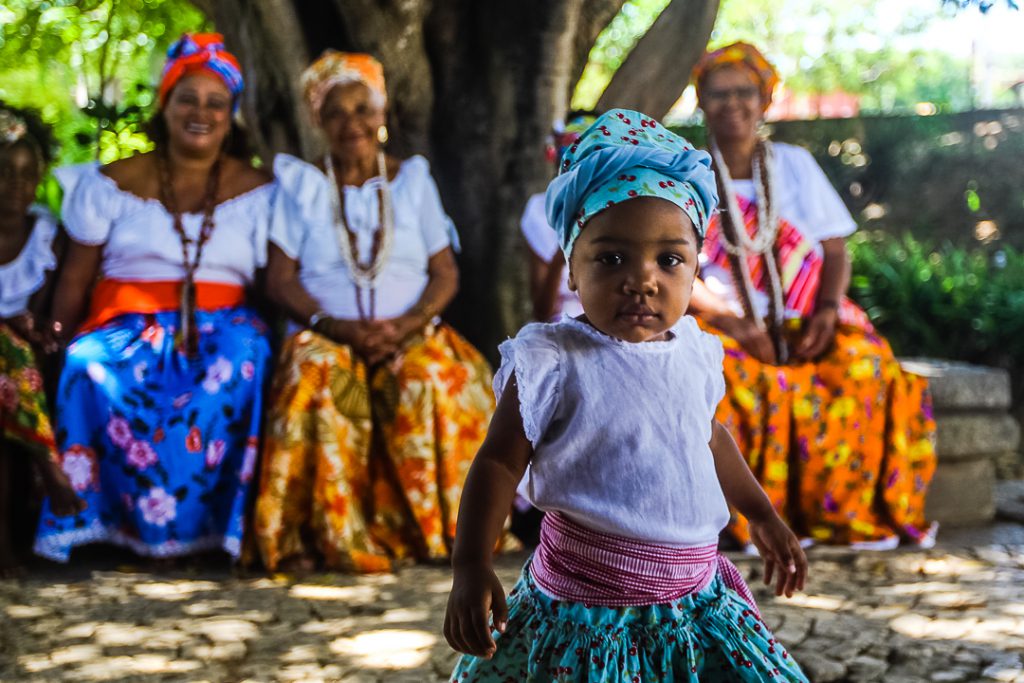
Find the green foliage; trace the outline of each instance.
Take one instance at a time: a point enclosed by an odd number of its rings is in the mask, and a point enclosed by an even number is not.
[[[53,126],[62,145],[61,163],[71,163],[96,158],[106,162],[146,147],[147,142],[137,129],[154,102],[154,84],[167,47],[184,31],[207,28],[205,17],[185,0],[7,0],[0,8],[0,97],[17,105],[36,107]]]
[[[905,235],[900,237],[878,232],[856,234],[849,242],[853,264],[853,274],[850,294],[866,311],[881,333],[887,337],[898,355],[940,357],[1008,368],[1019,373],[1024,371],[1024,252],[1012,249],[959,248],[947,243],[940,246]]]

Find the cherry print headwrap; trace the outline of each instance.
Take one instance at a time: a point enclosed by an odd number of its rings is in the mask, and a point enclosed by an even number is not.
[[[376,106],[382,108],[386,105],[387,99],[383,68],[380,62],[369,54],[340,52],[328,49],[304,71],[301,77],[301,82],[307,103],[315,123],[320,124],[320,110],[327,95],[335,86],[356,82],[364,84],[371,92]]]
[[[658,197],[671,202],[682,208],[692,221],[699,239],[703,239],[708,221],[718,203],[717,190],[709,154],[695,149],[686,139],[669,131],[654,119],[635,111],[614,109],[600,116],[566,152],[562,160],[561,174],[549,184],[546,195],[546,212],[549,223],[555,230],[567,262],[577,238],[587,221],[606,208],[637,197]]]
[[[755,46],[744,42],[737,42],[727,46],[705,53],[695,67],[693,73],[698,99],[702,99],[705,84],[708,76],[717,69],[726,66],[743,66],[749,71],[759,89],[763,106],[766,110],[771,102],[774,90],[779,81],[778,74],[773,66]]]
[[[238,108],[239,98],[244,86],[244,82],[240,66],[236,57],[225,49],[222,35],[218,33],[186,33],[168,49],[166,64],[163,69],[158,90],[158,100],[161,108],[165,105],[167,98],[174,87],[184,76],[197,72],[207,72],[219,78],[231,93],[234,111]]]

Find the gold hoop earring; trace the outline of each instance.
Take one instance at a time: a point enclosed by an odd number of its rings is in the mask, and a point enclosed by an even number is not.
[[[389,139],[389,133],[386,125],[381,125],[377,130],[377,139],[379,144],[383,145],[387,143]]]

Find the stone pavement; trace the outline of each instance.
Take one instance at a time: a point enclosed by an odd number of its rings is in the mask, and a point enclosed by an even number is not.
[[[299,581],[284,577],[236,576],[226,569],[154,572],[104,566],[102,559],[68,568],[40,567],[26,580],[0,582],[0,681],[361,681],[416,682],[443,681],[454,660],[439,631],[450,580],[446,567],[414,567],[395,576],[357,577],[323,574]],[[791,600],[775,600],[759,589],[756,594],[770,623],[815,681],[883,681],[890,683],[1024,681],[1024,526],[1007,523],[946,535],[940,549],[854,554],[846,550],[811,550],[812,577],[806,593]],[[499,572],[507,587],[513,583],[524,556],[502,558]],[[735,558],[754,586],[759,567],[751,559]]]

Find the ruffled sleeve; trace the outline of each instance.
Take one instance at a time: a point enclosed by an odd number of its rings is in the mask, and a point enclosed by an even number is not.
[[[454,224],[445,212],[436,183],[430,172],[429,163],[423,156],[415,155],[404,162],[408,167],[407,171],[411,176],[410,180],[417,184],[418,194],[420,198],[419,207],[420,224],[424,241],[428,255],[433,256],[449,246],[458,253],[461,249],[459,238]]]
[[[61,219],[69,236],[76,242],[91,246],[103,244],[108,240],[113,221],[121,215],[128,199],[112,180],[103,175],[97,162],[57,168],[54,173],[64,192],[61,213]]]
[[[524,327],[515,337],[500,344],[501,364],[494,378],[494,391],[499,400],[513,372],[515,377],[525,435],[535,449],[542,440],[543,436],[556,414],[560,401],[562,382],[561,356],[559,346],[553,335],[554,326],[542,323],[533,323]]]
[[[30,208],[30,214],[36,218],[31,235],[21,253],[12,261],[0,268],[0,291],[3,295],[0,305],[0,316],[8,317],[20,313],[25,310],[30,299],[45,283],[48,271],[52,271],[56,267],[57,262],[52,245],[58,231],[56,219],[46,208],[37,205]]]
[[[529,198],[520,222],[522,233],[529,247],[541,260],[549,263],[559,254],[559,245],[556,233],[548,224],[545,209],[545,193],[538,193]]]
[[[298,260],[305,240],[311,225],[331,214],[329,187],[327,179],[316,167],[293,156],[279,153],[274,159],[274,173],[278,185],[274,196],[269,229],[269,240],[291,258]]]
[[[797,208],[796,225],[805,238],[815,242],[820,242],[828,239],[846,237],[854,233],[857,226],[842,200],[823,171],[814,158],[806,149],[792,145],[776,143],[775,148],[778,167],[782,175],[782,181],[789,192],[795,193],[792,202]]]

